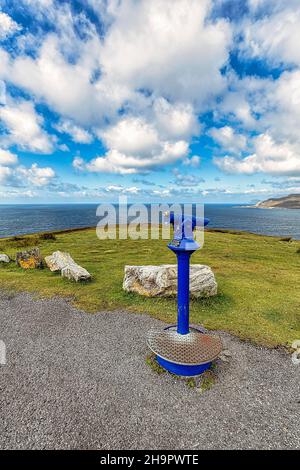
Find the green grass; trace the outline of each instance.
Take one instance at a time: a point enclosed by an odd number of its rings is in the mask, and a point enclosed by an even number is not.
[[[204,248],[193,255],[192,262],[207,264],[212,267],[218,282],[218,294],[215,298],[191,301],[191,322],[202,324],[209,329],[222,329],[258,344],[270,346],[287,345],[300,336],[300,241],[282,241],[278,238],[252,235],[248,233],[210,230],[206,232]],[[0,266],[0,282],[2,288],[23,291],[30,291],[44,297],[64,296],[70,299],[76,306],[89,312],[122,308],[132,312],[143,312],[170,323],[176,322],[176,299],[148,298],[126,293],[122,289],[124,264],[152,264],[175,263],[175,256],[166,246],[166,241],[158,240],[99,240],[96,236],[94,228],[60,233],[55,233],[55,239],[46,239],[39,236],[18,237],[0,240],[0,252],[4,252],[13,257],[18,250],[38,245],[44,257],[56,250],[68,251],[76,261],[87,269],[94,276],[91,283],[75,284],[46,269],[25,271],[11,263],[6,266]]]

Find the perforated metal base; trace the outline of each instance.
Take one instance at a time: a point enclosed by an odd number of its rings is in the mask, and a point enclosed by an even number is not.
[[[177,326],[172,326],[164,329],[152,329],[148,332],[147,341],[149,347],[158,357],[175,364],[186,366],[199,366],[203,364],[209,363],[215,359],[220,353],[222,349],[222,343],[219,336],[203,332],[191,326],[189,333],[185,335],[177,334]]]

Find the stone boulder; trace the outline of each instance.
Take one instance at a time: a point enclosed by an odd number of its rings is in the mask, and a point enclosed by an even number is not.
[[[20,267],[24,269],[29,269],[42,268],[43,266],[43,261],[38,247],[36,247],[32,249],[27,251],[17,252],[16,255],[16,264]]]
[[[48,256],[45,257],[45,262],[48,268],[53,272],[60,271],[65,267],[70,264],[75,264],[75,262],[72,258],[69,253],[65,252],[57,251],[52,253],[52,255]]]
[[[57,271],[61,271],[61,275],[69,279],[74,280],[77,282],[82,281],[86,281],[91,279],[90,273],[84,268],[78,265],[73,259],[70,254],[66,252],[57,251],[52,253],[52,255],[45,257],[45,262],[49,269],[54,272]]]
[[[143,266],[130,266],[126,265],[123,283],[123,289],[128,292],[133,292],[142,295],[150,297],[160,296],[165,297],[172,296],[177,294],[177,265]],[[209,266],[197,264],[192,264],[190,267],[190,294],[192,298],[200,298],[213,296],[217,294],[217,283],[214,274]]]
[[[89,272],[84,268],[75,263],[65,266],[61,271],[61,275],[71,280],[75,280],[77,282],[82,281],[86,281],[91,279],[91,276]]]
[[[3,253],[4,254],[0,254],[0,263],[9,263],[10,261],[10,260],[9,256]]]

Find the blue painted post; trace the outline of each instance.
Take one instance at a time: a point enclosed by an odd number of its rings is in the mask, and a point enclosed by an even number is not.
[[[177,333],[184,335],[189,333],[189,275],[190,257],[191,253],[187,251],[178,251],[176,252],[178,263],[178,312]]]
[[[176,254],[178,267],[178,281],[177,285],[178,297],[178,310],[177,333],[183,336],[190,333],[189,324],[189,280],[190,256],[201,247],[194,238],[193,232],[197,224],[205,226],[210,222],[207,218],[201,219],[192,216],[183,217],[180,213],[177,217],[172,212],[170,215],[170,222],[174,228],[174,237],[168,245],[168,248]],[[211,357],[208,356],[206,362],[198,364],[192,363],[188,364],[181,362],[186,359],[182,353],[183,349],[189,346],[182,337],[173,338],[174,351],[177,347],[178,359],[169,360],[170,352],[168,349],[163,350],[164,356],[160,355],[162,346],[161,340],[163,337],[159,331],[159,346],[153,338],[149,340],[150,349],[155,353],[158,363],[167,370],[179,376],[194,376],[202,373],[211,366],[211,361],[217,356]],[[199,338],[196,344],[195,335],[203,335],[203,342],[208,341],[208,335],[204,334],[200,329],[194,328],[190,338],[200,349]],[[166,335],[168,346],[173,336]],[[174,324],[170,327],[166,327],[163,331],[167,332],[171,327],[174,332]]]

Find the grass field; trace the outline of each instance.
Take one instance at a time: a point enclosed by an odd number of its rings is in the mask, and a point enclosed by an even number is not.
[[[212,299],[196,300],[191,302],[191,322],[202,324],[209,329],[222,329],[258,344],[269,346],[288,345],[295,339],[300,339],[300,242],[238,232],[234,233],[210,230],[205,233],[205,246],[193,255],[192,262],[207,264],[212,267],[217,279],[219,294]],[[152,264],[175,263],[176,257],[166,246],[166,241],[158,240],[99,240],[96,236],[94,228],[55,234],[56,240],[42,240],[39,235],[10,238],[0,240],[0,252],[4,252],[14,258],[16,251],[39,245],[43,256],[50,254],[55,250],[68,251],[74,259],[92,274],[93,282],[83,284],[75,284],[46,269],[24,271],[13,263],[0,266],[0,279],[1,287],[10,290],[29,291],[45,297],[58,296],[68,297],[78,307],[88,312],[95,312],[101,310],[125,309],[129,311],[146,313],[170,323],[176,322],[176,299],[147,298],[123,292],[122,283],[125,264]]]

